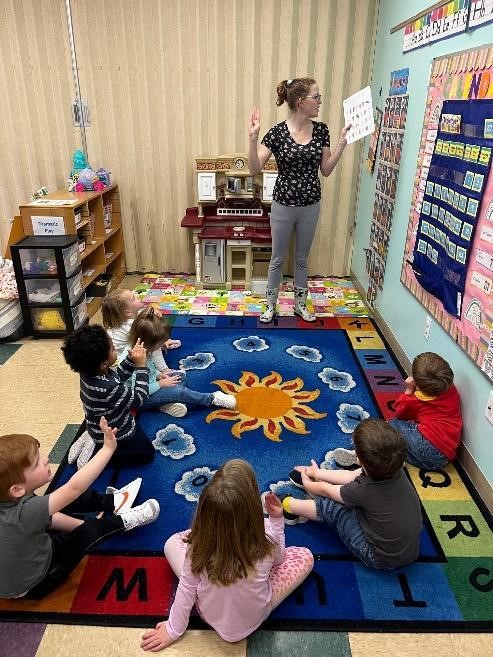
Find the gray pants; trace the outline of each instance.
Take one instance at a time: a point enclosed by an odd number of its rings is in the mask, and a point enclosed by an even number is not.
[[[308,206],[285,206],[273,201],[271,209],[270,223],[272,239],[272,253],[268,273],[268,288],[278,288],[281,281],[282,269],[288,251],[291,232],[295,231],[295,272],[294,283],[297,287],[306,288],[308,281],[308,258],[316,228],[320,210],[320,201]]]

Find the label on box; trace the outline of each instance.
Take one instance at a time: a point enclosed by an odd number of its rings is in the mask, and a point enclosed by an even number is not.
[[[34,235],[65,235],[64,217],[60,216],[37,216],[33,215],[31,219]]]

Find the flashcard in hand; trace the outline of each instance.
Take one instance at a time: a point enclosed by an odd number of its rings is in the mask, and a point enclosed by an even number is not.
[[[343,101],[343,105],[345,124],[351,124],[351,128],[346,137],[348,145],[374,132],[375,128],[374,119],[374,113],[371,94],[371,88],[368,86]]]

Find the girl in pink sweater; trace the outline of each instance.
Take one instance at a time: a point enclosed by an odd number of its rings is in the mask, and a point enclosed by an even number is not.
[[[173,535],[165,544],[164,551],[170,565],[180,579],[168,620],[158,623],[156,628],[145,633],[140,645],[146,651],[157,651],[168,647],[185,632],[193,604],[204,620],[226,641],[233,642],[241,640],[257,629],[275,607],[281,603],[308,575],[313,567],[313,556],[308,549],[299,547],[285,548],[283,510],[279,499],[272,493],[265,495],[265,506],[268,517],[263,519],[262,505],[254,472],[248,463],[238,458],[227,462],[219,469],[201,494],[191,530]]]

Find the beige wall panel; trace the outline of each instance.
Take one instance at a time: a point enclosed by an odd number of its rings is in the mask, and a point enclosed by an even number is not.
[[[275,106],[275,88],[279,80],[307,75],[317,79],[324,97],[320,119],[328,123],[334,145],[343,125],[342,100],[368,83],[376,0],[139,0],[71,0],[82,97],[88,99],[92,125],[86,129],[89,160],[94,169],[103,166],[111,170],[113,181],[120,185],[128,270],[192,270],[194,261],[189,234],[179,225],[187,207],[196,205],[195,157],[245,151],[247,147],[246,124],[252,105],[261,107],[262,132],[287,117],[287,107]],[[0,147],[0,167],[11,184],[0,190],[3,225],[34,188],[47,183],[51,188],[63,185],[78,136],[71,124],[72,75],[63,0],[44,0],[42,9],[36,0],[6,0],[1,4],[0,83],[9,91],[0,98],[5,128]],[[349,147],[332,176],[324,181],[321,219],[309,266],[312,273],[341,275],[349,273],[349,236],[352,223],[358,169],[359,145]]]
[[[73,94],[73,80],[68,42],[65,3],[60,0],[4,0],[0,4],[0,113],[1,118],[0,161],[0,242],[3,251],[10,229],[9,221],[18,211],[19,204],[26,201],[34,190],[46,185],[52,190],[62,186],[70,171],[72,151],[78,147],[78,133],[72,126],[71,105]]]

